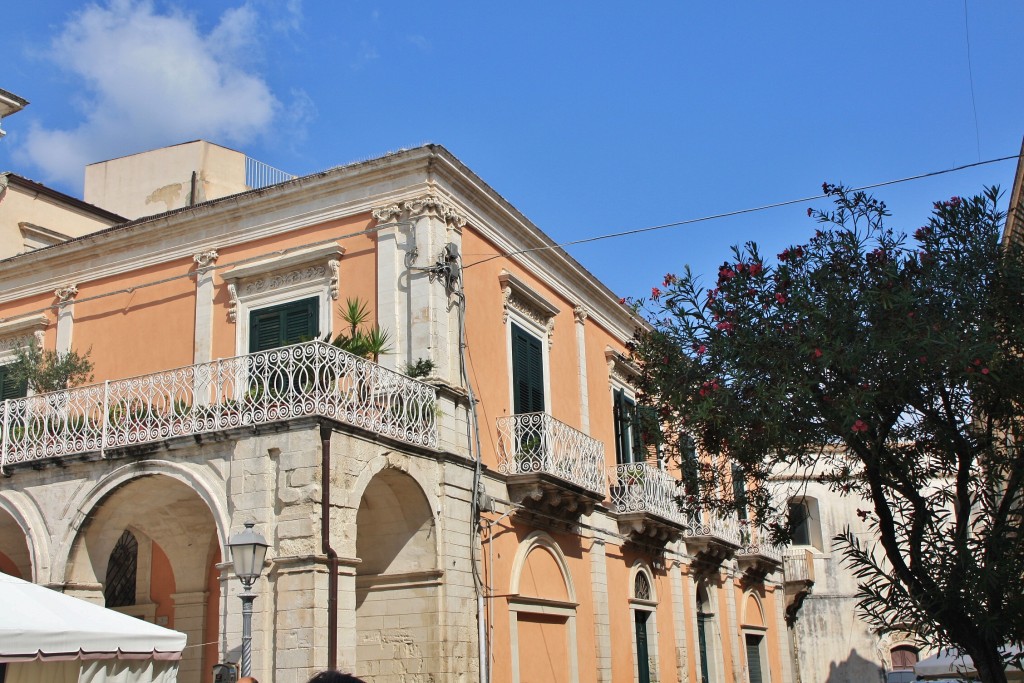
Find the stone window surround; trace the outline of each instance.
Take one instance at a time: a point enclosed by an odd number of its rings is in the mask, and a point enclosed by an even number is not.
[[[551,413],[550,364],[550,350],[553,340],[554,319],[558,312],[557,308],[515,276],[503,270],[498,279],[503,293],[503,322],[505,326],[506,353],[509,382],[508,396],[510,413],[515,407],[514,395],[515,387],[512,378],[513,365],[512,344],[512,322],[542,341],[546,339],[547,343],[541,343],[545,412]]]
[[[567,652],[569,663],[569,683],[579,683],[579,672],[576,621],[576,612],[578,604],[570,570],[563,554],[554,539],[544,531],[534,531],[521,542],[513,562],[508,600],[511,671],[511,683],[520,683],[519,663],[520,659],[518,636],[518,618],[520,612],[565,617],[567,634]],[[561,572],[568,600],[566,601],[520,596],[519,589],[522,574],[528,555],[535,550],[549,553]]]
[[[722,649],[722,641],[724,634],[722,627],[721,611],[719,603],[719,587],[710,582],[694,581],[694,596],[698,599],[702,589],[707,599],[707,607],[709,611],[704,613],[708,618],[705,623],[710,627],[705,633],[706,639],[707,654],[709,662],[709,672],[702,672],[699,652],[695,653],[697,657],[696,663],[698,676],[704,673],[711,683],[719,683],[723,680],[724,664],[724,655]],[[693,622],[694,634],[698,631],[696,609],[693,614]]]
[[[639,673],[637,667],[638,650],[635,627],[635,612],[640,611],[650,613],[647,621],[647,636],[651,681],[659,681],[660,667],[660,660],[658,642],[657,613],[658,599],[653,573],[643,562],[638,560],[634,564],[629,573],[629,609],[633,659],[634,663],[633,671],[634,681],[638,681]],[[651,594],[649,599],[640,599],[635,596],[635,582],[638,574],[643,574],[647,579]]]
[[[312,297],[319,298],[319,329],[321,337],[332,333],[332,302],[339,298],[340,260],[346,249],[336,244],[307,247],[233,267],[221,276],[227,283],[230,300],[228,319],[235,324],[235,340],[236,356],[247,353],[249,346],[249,314],[252,310]]]
[[[16,350],[29,345],[34,340],[38,346],[43,347],[45,336],[45,328],[51,324],[47,315],[37,314],[0,322],[0,364],[13,362]]]

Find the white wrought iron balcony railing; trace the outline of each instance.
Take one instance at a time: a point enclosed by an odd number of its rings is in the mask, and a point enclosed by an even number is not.
[[[650,513],[680,525],[685,524],[685,516],[681,511],[676,498],[678,485],[678,481],[662,469],[645,462],[618,464],[612,469],[611,498],[614,510],[619,513]]]
[[[603,443],[555,419],[547,413],[538,412],[496,418],[499,437],[499,471],[508,475],[519,475],[540,473],[549,474],[600,495],[605,496],[605,459]]]
[[[429,447],[437,447],[436,389],[325,343],[315,341],[151,374],[5,401],[0,406],[2,437],[0,444],[0,466],[97,451],[306,416],[323,416],[412,444]]]
[[[740,523],[735,513],[723,514],[706,511],[695,511],[688,516],[688,522],[689,528],[686,533],[686,537],[706,537],[719,539],[735,546],[744,546]]]
[[[759,555],[770,559],[780,564],[782,563],[782,556],[783,546],[778,546],[770,543],[767,538],[762,538],[762,531],[748,526],[745,529],[741,523],[741,541],[742,547],[739,553],[745,555]]]

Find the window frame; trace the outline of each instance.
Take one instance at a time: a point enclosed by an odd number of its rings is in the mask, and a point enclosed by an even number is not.
[[[319,328],[320,311],[322,303],[317,296],[291,300],[286,302],[258,308],[251,308],[248,313],[248,325],[249,329],[247,335],[249,339],[248,353],[254,353],[293,344],[298,342],[282,343],[266,349],[253,349],[256,335],[253,335],[254,325],[257,321],[256,316],[265,315],[275,310],[282,312],[293,306],[297,308],[299,304],[304,304],[309,308],[316,308],[314,315],[314,326]],[[307,342],[322,337],[318,329],[314,329]]]
[[[543,404],[545,413],[551,414],[550,367],[550,344],[547,330],[534,321],[514,309],[507,309],[505,328],[506,354],[508,371],[508,380],[509,415],[515,415],[516,396],[515,368],[513,342],[513,325],[532,337],[539,343],[541,356]]]

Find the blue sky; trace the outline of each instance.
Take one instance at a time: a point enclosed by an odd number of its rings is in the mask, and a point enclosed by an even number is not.
[[[966,1],[961,0],[829,2],[391,2],[284,0],[145,2],[113,0],[91,4],[50,0],[44,3],[14,3],[4,6],[4,70],[0,86],[31,101],[30,107],[3,122],[8,135],[0,144],[0,167],[79,195],[84,163],[201,137],[223,144],[291,173],[302,174],[428,142],[442,143],[558,242],[815,195],[824,181],[861,185],[1018,153],[1024,133],[1024,87],[1012,76],[1019,71],[1024,4],[1016,0]],[[804,205],[569,248],[572,254],[620,295],[642,296],[686,263],[710,277],[733,243],[756,239],[770,255],[814,231]],[[893,211],[892,226],[914,230],[924,219],[933,200],[976,193],[984,184],[1010,185],[1015,164],[1007,162],[878,190]]]

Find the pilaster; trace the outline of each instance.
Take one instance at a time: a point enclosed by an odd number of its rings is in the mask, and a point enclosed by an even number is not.
[[[589,390],[588,385],[586,344],[585,335],[585,324],[589,314],[588,310],[583,305],[579,305],[574,308],[575,324],[577,347],[580,407],[580,419],[581,431],[586,434],[590,434]]]
[[[194,363],[204,363],[212,360],[213,301],[214,295],[213,271],[211,267],[219,255],[215,249],[205,252],[194,254],[193,259],[197,265],[196,276],[195,318],[194,335]]]
[[[594,537],[592,541],[590,556],[593,600],[595,619],[597,682],[602,683],[611,683],[612,679],[611,642],[610,620],[608,607],[607,560],[605,540]]]
[[[677,666],[677,681],[686,681],[688,665],[688,650],[686,640],[686,606],[694,604],[688,593],[684,591],[684,584],[679,562],[674,562],[669,570],[669,575],[672,592],[672,604],[674,619],[673,624]]]
[[[57,289],[54,293],[58,301],[57,326],[56,351],[61,354],[67,354],[71,349],[74,318],[74,299],[78,292],[77,286],[72,283],[64,287]]]
[[[204,591],[170,594],[174,604],[174,629],[187,634],[189,643],[201,643],[204,631],[206,606],[208,594]],[[202,670],[203,647],[187,647],[183,650],[177,673],[180,681],[200,681],[205,679],[205,674]]]

